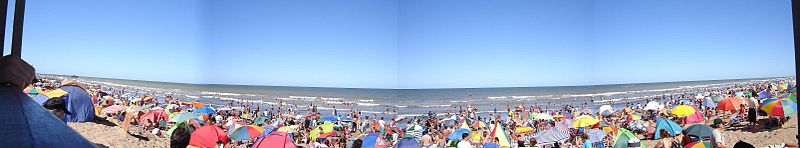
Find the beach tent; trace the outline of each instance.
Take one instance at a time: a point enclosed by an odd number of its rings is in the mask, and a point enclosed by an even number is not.
[[[451,134],[447,136],[447,140],[456,141],[460,141],[462,138],[462,134],[469,134],[472,132],[468,129],[464,128],[459,128],[451,133]]]
[[[605,105],[601,106],[598,110],[598,114],[600,114],[604,116],[606,116],[614,113],[613,107],[610,105]]]
[[[216,145],[218,141],[223,143],[226,144],[228,143],[227,139],[229,138],[222,128],[219,127],[214,125],[207,125],[199,128],[194,131],[191,135],[190,141],[189,144],[190,145],[198,147],[216,147]]]
[[[709,139],[711,139],[713,136],[712,131],[713,133],[713,128],[708,125],[702,124],[694,124],[688,127],[683,130],[684,135],[693,136],[698,137],[704,140]]]
[[[641,140],[637,138],[633,133],[628,130],[624,128],[620,128],[619,127],[618,132],[615,137],[616,137],[615,140],[613,147],[614,148],[628,148],[628,141],[633,140],[637,141]],[[642,143],[641,143],[641,147],[647,147]]]
[[[68,85],[60,87],[61,90],[68,92],[68,94],[66,97],[67,106],[67,110],[72,114],[70,115],[65,116],[67,122],[88,122],[93,121],[95,116],[94,105],[92,101],[92,97],[82,88],[77,86]]]
[[[666,130],[670,135],[674,136],[679,133],[683,130],[681,126],[674,122],[668,119],[663,118],[659,117],[656,121],[655,131],[656,131],[653,138],[656,139],[660,139],[660,130]]]
[[[723,100],[718,103],[716,108],[717,110],[728,111],[737,111],[742,103],[742,100],[738,98],[734,97],[730,97],[728,98]]]
[[[292,141],[291,137],[289,133],[281,132],[272,132],[266,136],[257,140],[256,141],[252,146],[251,148],[296,148],[296,146]]]
[[[553,144],[559,142],[563,142],[570,138],[570,134],[566,131],[560,130],[556,128],[550,128],[552,129],[546,131],[537,133],[533,136],[540,145],[548,145]]]
[[[499,126],[495,124],[490,133],[489,137],[493,138],[492,139],[496,138],[500,140],[499,141],[498,145],[503,148],[510,148],[511,146],[511,140],[510,140],[508,135],[507,134],[503,129],[502,126]]]
[[[418,143],[416,139],[409,137],[405,137],[401,139],[395,147],[396,148],[420,148],[420,144]]]
[[[683,119],[685,124],[691,124],[703,122],[705,119],[703,113],[693,106],[691,107],[695,110],[694,113],[688,116],[687,116]]]
[[[367,135],[362,137],[361,140],[363,141],[362,146],[362,148],[384,148],[388,147],[383,141],[381,137],[380,137],[378,133],[372,132]]]
[[[37,95],[32,99],[38,104],[41,105],[43,105],[44,102],[49,99],[46,95],[42,94],[39,94]]]
[[[2,103],[0,103],[0,117],[3,121],[3,126],[0,126],[0,130],[4,136],[0,140],[0,144],[4,147],[95,147],[95,144],[91,143],[61,120],[52,115],[52,113],[41,107],[41,103],[37,103],[26,94],[25,94],[17,87],[9,85],[0,85],[0,98],[2,98]],[[94,114],[94,112],[89,113]]]

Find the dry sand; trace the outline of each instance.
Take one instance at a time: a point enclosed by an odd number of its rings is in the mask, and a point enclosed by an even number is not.
[[[67,124],[90,141],[94,143],[99,147],[136,147],[159,148],[169,147],[169,139],[160,137],[144,131],[138,127],[131,127],[130,132],[126,132],[116,124],[116,120],[109,121],[102,118],[104,117],[97,117],[99,121],[80,123],[69,123]]]

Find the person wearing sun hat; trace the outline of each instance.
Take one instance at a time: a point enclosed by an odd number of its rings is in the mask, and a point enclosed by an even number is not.
[[[60,97],[53,97],[43,102],[43,107],[45,108],[58,118],[65,122],[67,121],[62,119],[66,118],[65,117],[65,115],[73,115],[67,110],[67,106],[65,100]]]

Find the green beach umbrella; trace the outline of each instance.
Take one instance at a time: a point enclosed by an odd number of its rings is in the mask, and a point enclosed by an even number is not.
[[[147,104],[149,105],[145,105],[141,107],[134,110],[133,111],[133,112],[137,112],[148,109],[154,106],[153,104]]]
[[[713,134],[713,129],[711,126],[703,124],[694,124],[684,129],[683,132],[686,135],[699,137],[702,139],[711,138]]]
[[[189,130],[189,133],[192,133],[194,129],[190,126],[186,123],[188,122],[180,122],[180,123],[173,125],[167,130],[165,134],[169,136],[171,136],[175,129],[180,128],[185,128]]]
[[[268,118],[265,116],[260,116],[254,119],[254,124],[260,124],[265,122]]]
[[[176,122],[183,122],[191,119],[196,118],[200,116],[200,114],[189,112],[181,112],[176,115],[172,117],[171,117],[169,121]]]
[[[333,128],[334,124],[330,122],[327,122],[323,124],[316,127],[310,132],[309,137],[314,140],[316,140],[317,133],[318,134],[327,133],[333,131]],[[322,129],[322,131],[320,131],[320,126]]]

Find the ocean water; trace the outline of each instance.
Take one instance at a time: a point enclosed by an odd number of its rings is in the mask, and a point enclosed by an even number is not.
[[[552,110],[561,105],[569,105],[580,106],[580,102],[584,100],[591,102],[586,108],[595,109],[601,105],[612,104],[616,106],[623,106],[627,102],[646,104],[646,98],[657,96],[679,94],[701,90],[719,90],[744,85],[763,83],[769,81],[790,81],[791,77],[779,78],[766,78],[696,81],[606,85],[580,86],[548,87],[479,88],[449,89],[370,89],[264,86],[188,84],[84,77],[72,78],[91,84],[99,84],[127,90],[140,95],[144,94],[153,95],[161,99],[167,94],[184,100],[210,102],[211,105],[220,107],[233,101],[248,103],[252,105],[261,105],[264,109],[276,105],[280,101],[290,106],[297,105],[296,109],[302,113],[307,110],[307,105],[317,105],[322,112],[330,112],[334,107],[341,113],[354,109],[359,109],[366,113],[401,115],[417,115],[424,114],[429,111],[440,113],[459,110],[459,106],[466,108],[467,104],[478,108],[479,113],[489,113],[494,111],[505,112],[507,108],[520,105],[530,106],[536,104]]]

